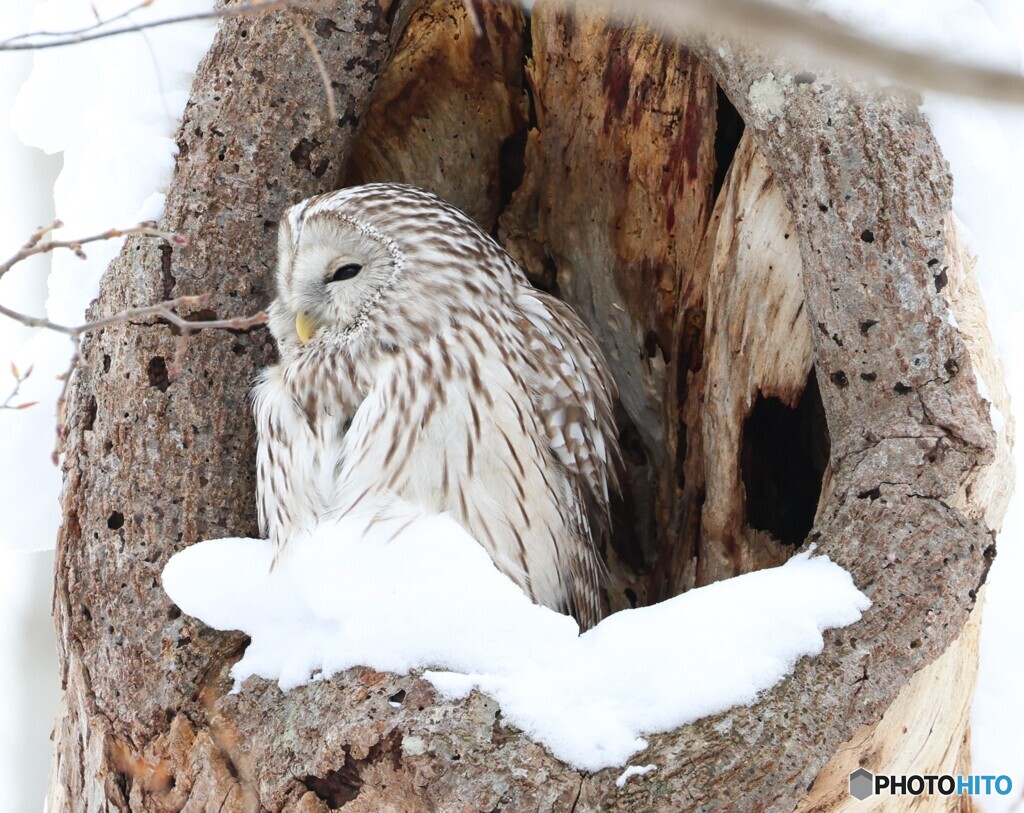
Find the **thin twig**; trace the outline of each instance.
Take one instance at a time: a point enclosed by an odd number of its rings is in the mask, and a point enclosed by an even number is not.
[[[154,0],[144,0],[137,5],[106,19],[100,19],[86,27],[62,31],[49,31],[43,30],[31,32],[27,32],[13,36],[4,41],[0,44],[4,45],[26,39],[49,37],[63,37],[86,34],[109,24],[126,18],[135,12],[151,6]]]
[[[14,51],[46,49],[77,44],[168,25],[211,19],[217,19],[260,14],[288,8],[316,8],[324,5],[324,0],[253,0],[247,4],[214,9],[206,12],[198,12],[144,22],[108,30],[94,30],[59,32],[52,33],[44,32],[36,39],[28,39],[33,35],[21,34],[0,42],[0,51]]]
[[[338,116],[332,82],[328,69],[310,31],[297,14],[290,14],[293,23],[306,43],[322,80],[326,96],[330,122],[334,124],[338,122]]]
[[[15,385],[12,390],[0,405],[0,410],[20,410],[33,406],[38,402],[27,402],[14,405],[11,403],[19,394],[22,383],[29,378],[34,368],[31,366],[22,374],[12,361],[10,366],[12,375],[15,379]]]
[[[0,279],[15,265],[31,256],[50,252],[63,248],[71,250],[82,259],[86,258],[81,246],[91,243],[104,241],[134,234],[157,237],[178,245],[187,245],[186,237],[158,229],[154,222],[147,222],[125,229],[112,229],[87,237],[64,241],[56,240],[42,241],[43,237],[63,225],[61,221],[57,220],[48,226],[40,227],[29,239],[18,252],[0,265]]]
[[[155,318],[159,318],[182,331],[189,333],[204,329],[247,330],[266,323],[267,315],[262,311],[254,315],[217,320],[193,321],[180,316],[173,310],[182,306],[200,307],[207,304],[211,295],[205,293],[200,295],[184,296],[147,306],[125,309],[112,315],[77,325],[65,325],[53,322],[45,317],[36,317],[16,311],[0,304],[0,314],[29,327],[40,328],[67,335],[74,340],[84,335],[115,324]]]

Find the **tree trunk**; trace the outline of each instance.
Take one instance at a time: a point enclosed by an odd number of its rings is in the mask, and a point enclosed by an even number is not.
[[[931,773],[962,768],[976,653],[978,601],[1005,506],[1012,424],[994,432],[972,371],[980,370],[1005,415],[1005,395],[968,263],[948,222],[951,182],[927,123],[907,95],[846,84],[723,42],[679,44],[640,24],[616,29],[606,18],[537,2],[528,29],[515,6],[473,3],[483,39],[458,0],[432,0],[418,7],[365,1],[302,14],[333,79],[341,119],[329,122],[323,85],[310,52],[286,13],[225,21],[195,80],[163,226],[192,236],[187,252],[131,241],[105,277],[98,313],[211,289],[217,315],[255,310],[269,300],[275,223],[289,203],[341,184],[383,179],[417,183],[456,203],[496,233],[535,281],[571,301],[601,341],[622,391],[620,425],[628,475],[609,558],[612,607],[650,603],[702,584],[783,561],[807,540],[848,569],[874,604],[857,625],[825,634],[826,648],[754,703],[653,737],[636,762],[657,764],[657,772],[617,788],[616,769],[581,775],[502,722],[495,702],[477,692],[461,702],[444,700],[422,678],[358,669],[288,692],[253,678],[234,696],[226,672],[247,643],[182,616],[159,588],[159,574],[170,555],[200,539],[255,534],[249,382],[273,354],[266,332],[192,337],[180,377],[170,377],[178,341],[170,329],[115,325],[89,340],[70,400],[55,608],[65,689],[50,797],[50,810],[594,810],[833,810],[843,806],[851,755],[875,754],[871,766],[891,773],[906,742],[933,729],[916,769]],[[919,710],[937,707],[934,697],[952,697],[928,724]]]

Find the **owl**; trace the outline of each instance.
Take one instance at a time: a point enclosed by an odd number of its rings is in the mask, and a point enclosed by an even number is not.
[[[282,551],[295,533],[312,530],[321,518],[342,515],[397,498],[435,512],[449,512],[486,550],[495,564],[537,603],[574,616],[585,630],[600,621],[603,566],[597,546],[609,527],[609,491],[616,488],[619,455],[613,413],[615,386],[604,358],[587,328],[567,305],[531,287],[521,269],[502,248],[463,213],[431,194],[411,186],[375,183],[313,197],[291,208],[280,227],[276,294],[268,320],[279,351],[279,362],[263,371],[253,393],[257,437],[257,502],[261,531]]]

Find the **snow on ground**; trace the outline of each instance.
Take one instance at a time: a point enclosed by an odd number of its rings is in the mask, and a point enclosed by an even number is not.
[[[273,546],[266,540],[230,539],[201,542],[172,557],[163,574],[164,588],[182,610],[221,630],[244,630],[253,640],[232,672],[237,686],[252,674],[278,681],[284,689],[358,665],[399,673],[419,670],[447,696],[463,696],[476,687],[496,699],[508,720],[548,747],[556,757],[587,771],[621,765],[646,745],[643,735],[665,731],[738,704],[747,704],[790,672],[799,658],[821,652],[823,629],[852,624],[870,604],[845,571],[823,556],[799,555],[785,565],[713,584],[651,607],[617,613],[580,637],[573,619],[533,604],[517,586],[495,569],[485,551],[453,519],[405,506],[364,532],[365,520],[349,518],[323,526],[310,537],[296,541],[272,571]]]

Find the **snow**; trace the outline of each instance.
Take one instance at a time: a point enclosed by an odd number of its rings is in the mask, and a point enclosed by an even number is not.
[[[54,190],[55,207],[68,235],[82,236],[160,216],[164,197],[173,170],[176,147],[173,138],[186,103],[193,73],[211,43],[216,24],[208,20],[164,27],[35,53],[33,72],[22,88],[11,115],[14,128],[23,141],[51,153],[63,152],[64,168]],[[85,264],[69,253],[55,256],[49,283],[48,314],[58,322],[77,322],[98,291],[100,276],[120,248],[121,240],[90,247]],[[49,0],[36,7],[34,28],[64,31],[96,22],[90,4],[74,0]],[[132,14],[132,23],[209,10],[213,0],[158,0]],[[103,19],[139,5],[137,0],[107,0],[92,4]]]
[[[237,690],[250,675],[278,681],[283,690],[360,665],[397,673],[420,671],[446,696],[460,697],[477,688],[498,701],[507,719],[570,764],[589,771],[622,764],[647,745],[643,738],[753,700],[792,671],[799,658],[821,652],[823,630],[853,623],[870,604],[845,571],[824,557],[803,553],[786,564],[701,588],[654,606],[617,613],[581,636],[573,619],[534,604],[513,582],[496,570],[483,548],[447,515],[429,515],[409,505],[389,506],[389,517],[368,527],[366,517],[340,519],[294,542],[272,570],[273,548],[266,540],[227,539],[202,542],[174,555],[163,572],[164,589],[183,611],[220,630],[243,630],[253,640],[232,671]]]
[[[11,111],[10,127],[25,143],[63,157],[63,167],[51,193],[57,215],[65,224],[58,237],[81,237],[160,216],[177,149],[171,136],[177,130],[195,68],[212,41],[215,24],[203,20],[34,53],[31,72],[13,103],[6,94],[2,110]],[[29,550],[52,548],[59,523],[60,474],[50,459],[55,446],[55,404],[61,386],[56,380],[68,367],[72,347],[66,337],[30,330],[3,319],[0,325],[0,401],[14,387],[8,364],[13,360],[21,370],[35,369],[22,388],[20,401],[39,401],[37,408],[0,415],[0,459],[18,461],[18,465],[0,468],[0,545]],[[65,251],[16,268],[0,281],[0,302],[33,314],[44,313],[57,322],[73,325],[84,321],[85,309],[98,293],[100,277],[124,241],[114,240],[88,246],[86,262]],[[0,26],[6,36],[28,30],[66,30],[95,23],[94,11],[105,19],[138,4],[137,0],[46,0],[32,9],[17,2],[18,15],[6,9]],[[31,222],[19,210],[1,220],[0,254],[10,257],[38,225],[53,218],[52,210]],[[210,9],[214,0],[158,0],[131,14],[135,22]],[[39,191],[40,176],[29,174],[12,146],[2,152],[3,178],[29,177],[8,187],[51,195],[49,182]],[[4,53],[5,67],[20,56]]]
[[[617,787],[622,788],[632,776],[644,776],[656,770],[657,765],[651,764],[644,766],[628,766],[617,779],[615,783]]]

